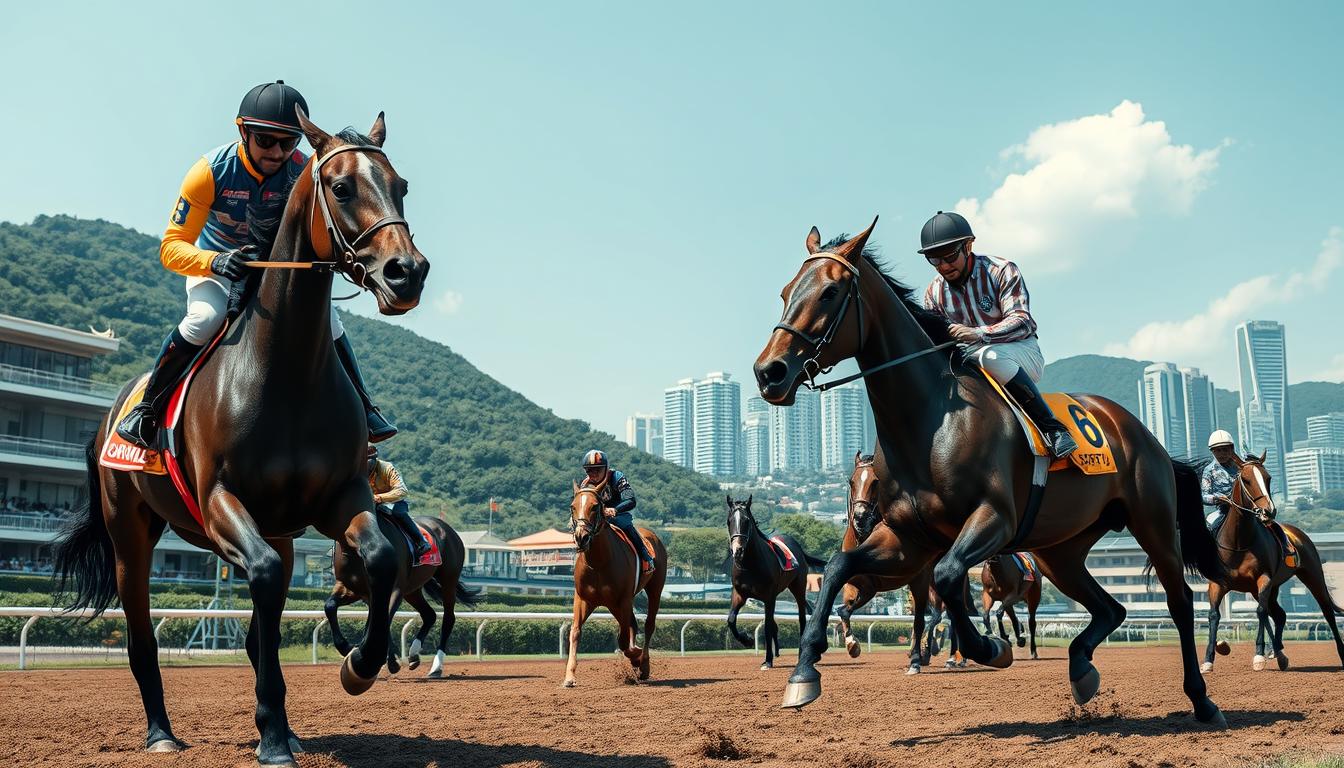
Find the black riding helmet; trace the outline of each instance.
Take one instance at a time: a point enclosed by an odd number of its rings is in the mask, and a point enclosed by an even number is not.
[[[961,214],[939,211],[925,223],[921,232],[921,247],[917,252],[921,254],[962,241],[973,238],[974,234],[968,221]]]
[[[308,107],[302,95],[293,87],[285,84],[283,80],[278,80],[273,83],[266,83],[253,87],[243,98],[239,108],[236,123],[241,126],[302,136],[302,130],[295,111],[296,106],[301,107],[307,115]]]

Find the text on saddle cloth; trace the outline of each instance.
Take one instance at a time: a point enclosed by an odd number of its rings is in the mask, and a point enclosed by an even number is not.
[[[143,398],[149,377],[146,373],[138,381],[124,402],[121,408],[109,421],[109,431],[99,455],[99,465],[109,469],[125,471],[137,471],[157,475],[168,474],[158,451],[142,448],[125,440],[118,435],[114,426],[122,421],[134,406],[140,403]]]
[[[775,553],[781,567],[786,572],[793,571],[798,567],[799,561],[795,555],[788,546],[781,536],[775,535],[767,538],[768,543]]]
[[[1043,393],[1042,396],[1054,415],[1068,430],[1078,447],[1068,458],[1056,460],[1048,467],[1051,472],[1066,469],[1071,464],[1087,475],[1109,474],[1118,472],[1107,437],[1090,411],[1071,396],[1063,393]],[[1027,436],[1029,445],[1036,456],[1048,456],[1046,445],[1039,429],[1023,410],[989,374],[981,369],[982,374],[1014,413]]]

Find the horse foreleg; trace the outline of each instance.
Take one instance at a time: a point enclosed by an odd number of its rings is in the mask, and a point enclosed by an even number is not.
[[[1028,626],[1030,642],[1030,653],[1032,659],[1038,659],[1036,639],[1036,631],[1037,621],[1036,617],[1040,599],[1039,591],[1037,593],[1034,600],[1030,600],[1028,604]]]
[[[380,528],[377,516],[368,510],[352,515],[345,530],[339,533],[348,552],[356,553],[363,566],[368,593],[365,598],[368,608],[365,632],[359,644],[345,657],[340,674],[343,690],[352,695],[358,695],[368,690],[374,683],[387,657],[392,617],[390,611],[397,594],[397,579],[402,563],[398,556],[398,551]],[[365,483],[361,489],[352,489],[351,494],[358,504],[360,491],[367,500],[369,492]],[[409,561],[409,554],[402,548],[403,559]],[[393,535],[399,542],[400,533],[396,531]]]
[[[1271,647],[1274,653],[1276,663],[1280,671],[1286,671],[1289,666],[1289,660],[1284,652],[1282,637],[1286,622],[1286,614],[1278,599],[1280,585],[1275,585],[1272,590],[1269,609],[1272,622]]]
[[[774,659],[777,652],[777,640],[778,628],[774,617],[776,598],[772,597],[764,601],[765,620],[764,618],[765,659],[758,669],[767,670],[772,668]]]
[[[928,663],[927,652],[927,646],[921,649],[926,619],[925,613],[927,609],[927,587],[922,588],[923,599],[918,598],[913,583],[910,590],[911,594],[912,611],[911,645],[907,674],[918,674],[922,665]]]
[[[561,687],[573,688],[577,683],[576,676],[579,644],[583,625],[596,608],[596,604],[590,604],[583,600],[576,590],[569,641],[569,653],[566,668],[566,674]]]
[[[1220,607],[1225,591],[1222,585],[1217,582],[1210,582],[1207,590],[1209,606],[1207,617],[1208,627],[1208,639],[1205,659],[1201,666],[1201,673],[1206,674],[1212,670],[1215,662],[1215,653],[1218,646],[1218,634],[1221,617]]]
[[[282,557],[261,535],[251,514],[231,492],[216,486],[206,500],[210,536],[225,557],[246,570],[249,590],[254,607],[253,618],[256,625],[256,723],[259,734],[257,760],[264,765],[295,765],[289,739],[290,733],[285,706],[285,687],[279,660],[280,622],[288,586]]]
[[[1026,646],[1026,639],[1023,634],[1021,623],[1016,615],[1014,606],[1010,604],[1003,608],[1007,615],[1013,628],[1013,633],[1016,644],[1019,648]],[[1000,618],[1000,626],[1002,630],[1002,618]],[[1006,634],[1001,632],[1001,635]]]
[[[934,585],[950,617],[951,631],[955,632],[959,649],[964,657],[989,667],[1004,668],[1013,663],[1012,647],[1005,641],[989,635],[979,635],[971,619],[965,597],[969,568],[976,563],[982,563],[1009,544],[1013,531],[1006,521],[1012,517],[1002,515],[992,506],[982,505],[970,516],[948,551],[934,567]]]
[[[422,589],[418,589],[405,595],[405,600],[416,609],[420,617],[421,625],[415,634],[407,655],[407,665],[409,669],[416,670],[421,662],[420,655],[424,642],[435,623],[437,619],[436,613],[427,601]]]
[[[282,562],[284,583],[288,586],[292,581],[294,559],[293,540],[288,538],[266,539],[280,556]],[[260,623],[255,609],[246,635],[245,648],[255,675],[259,673],[259,662],[260,658],[259,635]],[[304,751],[298,738],[291,728],[288,735],[291,752],[300,753]]]
[[[1265,640],[1269,619],[1269,605],[1272,580],[1267,573],[1256,579],[1256,603],[1257,628],[1253,666],[1254,671],[1262,671],[1267,661],[1265,654],[1266,646]]]
[[[739,613],[747,601],[747,597],[740,593],[735,586],[731,593],[730,609],[727,616],[727,624],[731,634],[743,647],[750,648],[753,644],[753,640],[738,628],[737,621]]]
[[[872,577],[857,577],[844,586],[842,606],[836,610],[844,632],[845,648],[852,659],[861,655],[861,646],[853,634],[851,623],[852,614],[870,602],[877,592]],[[804,601],[799,596],[800,612],[800,634],[805,625]]]
[[[400,667],[398,654],[400,649],[393,634],[393,628],[389,624],[388,635],[388,644],[386,661],[388,670],[390,674],[396,674],[400,671]],[[402,599],[399,591],[395,591],[389,607],[389,615],[394,618],[402,603]]]
[[[985,635],[992,635],[993,631],[991,623],[991,616],[994,600],[990,593],[990,589],[984,588],[981,594],[982,617]]]

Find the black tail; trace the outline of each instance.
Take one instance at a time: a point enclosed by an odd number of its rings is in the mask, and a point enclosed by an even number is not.
[[[455,590],[455,602],[474,609],[481,594],[480,590],[470,589],[459,582]],[[442,591],[442,586],[436,579],[431,577],[426,583],[422,593],[439,606],[443,606]]]
[[[1176,480],[1177,502],[1177,520],[1182,557],[1187,568],[1197,572],[1210,581],[1223,582],[1228,578],[1227,569],[1219,554],[1216,540],[1207,528],[1204,517],[1199,471],[1196,465],[1184,461],[1172,459]]]
[[[805,555],[806,562],[811,569],[823,570],[827,566],[827,561],[815,557],[811,555]]]
[[[72,611],[89,608],[98,616],[117,599],[115,555],[102,511],[95,436],[86,446],[87,479],[76,506],[64,519],[54,542],[54,576],[57,580],[56,593],[58,597],[67,593],[67,587],[73,584],[74,600],[68,609]]]

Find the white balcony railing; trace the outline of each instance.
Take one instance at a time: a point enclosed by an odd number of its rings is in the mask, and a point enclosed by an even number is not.
[[[0,364],[0,382],[5,382],[71,393],[88,395],[112,401],[121,389],[118,385],[28,368],[4,364]]]
[[[9,435],[0,435],[0,453],[9,453],[37,457],[62,459],[83,462],[85,446],[78,444]]]

